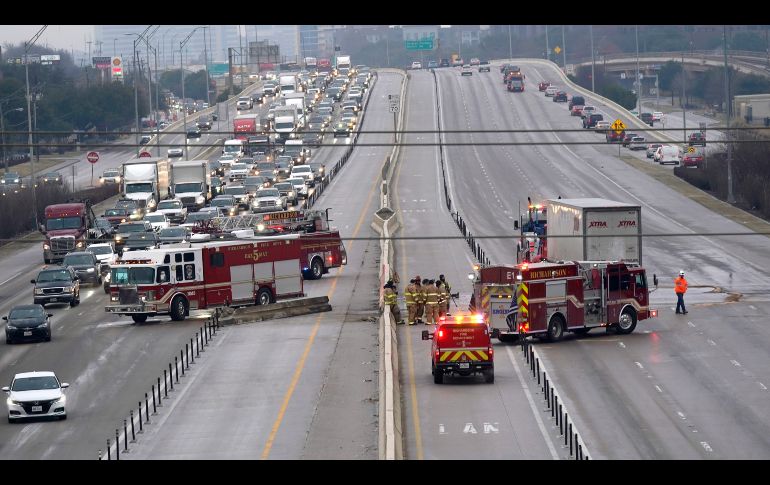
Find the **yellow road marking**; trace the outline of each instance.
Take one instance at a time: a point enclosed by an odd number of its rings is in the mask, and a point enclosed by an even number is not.
[[[406,342],[407,346],[407,358],[411,405],[412,411],[412,418],[415,436],[416,455],[418,460],[423,460],[423,452],[420,422],[414,371],[414,363],[412,347],[412,339],[410,334],[407,334]],[[402,275],[406,276],[408,274],[406,268],[406,252],[404,239],[400,239]],[[400,179],[401,167],[404,163],[399,163],[396,169],[395,178],[395,183],[392,187],[397,187]],[[394,196],[395,208],[397,213],[401,212],[399,198]],[[398,192],[396,188],[394,195]]]
[[[290,384],[287,390],[282,404],[277,417],[272,427],[271,432],[265,445],[261,457],[262,461],[268,459],[272,446],[296,386],[304,368],[305,363],[308,356],[323,317],[326,313],[322,313],[317,318],[305,348],[296,368]],[[379,182],[379,177],[375,177],[375,180],[371,188],[367,202],[361,213],[360,217],[354,230],[352,237],[357,237],[359,231],[367,214],[373,198],[374,194]],[[329,299],[331,299],[336,289],[336,285],[346,266],[342,266],[333,281],[328,294]],[[351,241],[349,247],[351,249],[355,241]]]

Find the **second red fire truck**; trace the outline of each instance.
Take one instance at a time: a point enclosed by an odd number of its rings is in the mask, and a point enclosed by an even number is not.
[[[651,308],[649,298],[650,291],[645,269],[630,263],[602,261],[574,262],[554,262],[524,263],[513,266],[493,266],[482,268],[474,275],[471,311],[482,313],[492,332],[496,331],[501,341],[514,341],[521,335],[541,336],[553,341],[560,340],[566,332],[586,333],[593,328],[614,328],[619,334],[633,333],[638,321],[657,316],[657,310]],[[654,286],[657,286],[657,277],[653,276]]]

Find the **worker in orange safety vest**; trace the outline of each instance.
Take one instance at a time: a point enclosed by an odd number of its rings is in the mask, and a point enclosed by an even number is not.
[[[684,276],[684,272],[683,270],[679,272],[679,276],[674,280],[675,288],[675,292],[677,296],[676,314],[685,314],[689,313],[686,310],[683,297],[687,290],[688,286],[687,281]]]

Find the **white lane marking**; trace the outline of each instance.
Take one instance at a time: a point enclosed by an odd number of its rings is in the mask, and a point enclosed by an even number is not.
[[[445,429],[445,425],[440,423],[439,426],[439,434],[448,434]]]
[[[538,409],[535,404],[527,383],[524,379],[520,369],[513,354],[510,346],[507,346],[506,349],[509,359],[513,365],[516,373],[529,403],[531,409],[542,435],[551,455],[553,460],[558,460],[559,458],[555,448],[547,431],[544,425]]]
[[[709,339],[707,341],[710,345],[715,346],[716,346],[716,344],[713,340]]]
[[[756,307],[753,305],[749,305],[749,308],[753,309],[751,310],[756,310]]]
[[[657,385],[654,386],[656,390],[660,393],[662,393],[663,392],[661,388]]]
[[[625,349],[626,347],[626,346],[623,342],[619,342],[619,345],[620,347]]]
[[[492,433],[497,434],[499,433],[499,423],[495,422],[494,425],[491,423],[485,422],[486,423],[483,423],[484,434],[488,434]]]
[[[730,361],[734,366],[739,367],[742,365],[737,361],[735,360],[730,360]]]
[[[477,431],[474,426],[473,423],[466,423],[463,430],[463,433],[468,434],[468,433],[473,434],[477,434]]]
[[[644,367],[640,362],[636,361],[635,363],[640,369],[644,369]]]
[[[702,441],[701,444],[705,450],[709,452],[713,452],[713,450],[708,443],[709,442]]]
[[[696,326],[690,321],[686,322],[689,324],[687,325],[694,328]]]
[[[18,272],[14,274],[14,275],[0,283],[0,287],[1,286],[10,281],[18,276],[21,272]]]
[[[758,383],[761,389],[766,390],[768,389],[763,383],[759,382]]]
[[[680,411],[677,411],[677,413],[681,419],[686,420],[685,414]]]

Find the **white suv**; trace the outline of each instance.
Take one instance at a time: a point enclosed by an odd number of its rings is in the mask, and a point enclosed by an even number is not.
[[[62,390],[69,387],[69,383],[61,383],[53,372],[37,372],[32,372],[16,374],[10,387],[3,387],[2,390],[8,394],[7,402],[8,412],[8,422],[11,423],[17,420],[34,417],[57,417],[62,420],[67,418],[65,407],[66,397]]]

